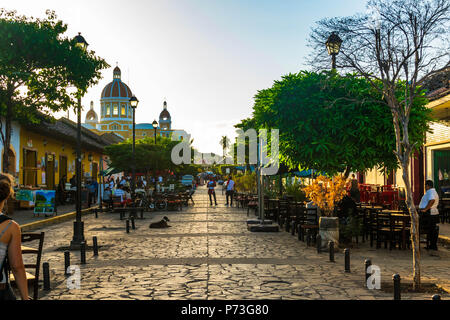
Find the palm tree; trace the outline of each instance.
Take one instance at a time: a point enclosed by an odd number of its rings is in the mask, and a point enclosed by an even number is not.
[[[220,145],[222,146],[223,152],[223,164],[225,164],[226,156],[226,150],[227,150],[230,143],[230,141],[228,137],[223,135],[220,141]]]

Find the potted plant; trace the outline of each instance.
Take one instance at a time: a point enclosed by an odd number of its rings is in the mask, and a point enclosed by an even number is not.
[[[320,176],[312,181],[312,183],[304,188],[306,197],[316,204],[321,214],[319,221],[319,231],[322,241],[322,246],[326,247],[329,241],[335,242],[335,247],[337,247],[339,243],[339,222],[338,217],[335,216],[335,207],[340,200],[346,195],[346,181],[342,176],[337,176],[330,178],[324,176]]]

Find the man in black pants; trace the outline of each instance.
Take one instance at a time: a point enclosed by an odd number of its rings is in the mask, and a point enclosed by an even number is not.
[[[216,196],[214,188],[216,187],[216,183],[214,179],[215,178],[211,178],[207,185],[208,189],[209,199],[210,199],[210,203],[211,207],[213,205],[212,200],[212,196],[214,197],[214,201],[216,206],[217,206],[217,203]]]
[[[437,208],[439,203],[439,196],[434,188],[433,181],[427,179],[425,186],[426,192],[421,201],[419,207],[419,211],[420,223],[424,227],[423,229],[427,231],[427,249],[437,250],[438,230],[439,216],[439,212]]]
[[[233,206],[233,202],[234,188],[235,182],[233,181],[231,175],[228,179],[226,186],[226,206],[230,205],[229,204],[229,202],[232,207]],[[231,202],[230,203],[229,201],[229,197],[231,200]]]

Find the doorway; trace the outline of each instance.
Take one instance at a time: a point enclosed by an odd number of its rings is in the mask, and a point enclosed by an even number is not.
[[[446,192],[450,192],[450,150],[433,150],[434,166],[434,172],[433,176],[434,184],[436,191],[443,197],[442,193]]]
[[[94,162],[92,164],[92,179],[98,182],[98,164]]]
[[[37,186],[37,152],[35,151],[24,149],[24,153],[23,174],[23,181],[24,185],[29,186]]]
[[[56,157],[52,154],[46,154],[46,181],[47,189],[50,190],[54,190],[55,188],[55,161],[54,157]]]

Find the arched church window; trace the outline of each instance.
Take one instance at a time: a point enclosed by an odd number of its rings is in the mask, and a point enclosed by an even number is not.
[[[118,105],[116,104],[114,104],[113,107],[113,115],[115,116],[119,115]]]
[[[111,112],[110,107],[108,104],[106,107],[106,116],[110,116]]]

